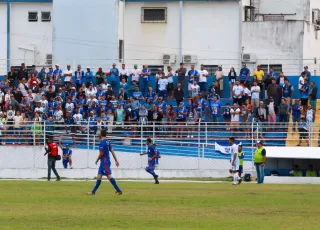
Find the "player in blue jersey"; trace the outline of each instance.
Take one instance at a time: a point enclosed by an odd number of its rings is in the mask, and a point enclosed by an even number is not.
[[[107,134],[107,130],[102,130],[100,136],[101,134],[101,141],[99,147],[100,152],[98,157],[95,163],[98,164],[98,163],[100,159],[100,164],[98,172],[96,184],[93,189],[92,191],[87,193],[89,195],[95,195],[95,194],[101,183],[102,176],[105,175],[116,190],[116,195],[120,195],[123,193],[122,192],[118,186],[115,179],[112,176],[110,156],[110,152],[111,152],[114,159],[117,167],[119,166],[119,163],[116,156],[114,151],[110,143],[106,138]]]
[[[154,171],[156,162],[156,158],[160,158],[160,156],[158,156],[156,149],[155,151],[155,147],[152,143],[151,139],[149,137],[146,141],[146,143],[148,147],[148,149],[146,153],[140,154],[140,156],[144,155],[148,155],[148,164],[145,170],[153,176],[155,181],[155,184],[159,184],[158,177],[158,176]]]

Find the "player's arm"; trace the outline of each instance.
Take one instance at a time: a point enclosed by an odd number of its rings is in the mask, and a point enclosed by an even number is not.
[[[98,162],[102,157],[104,153],[103,150],[100,150],[100,152],[97,159],[96,160],[95,164],[99,163]]]
[[[234,153],[232,162],[232,166],[234,166],[234,163],[236,159],[237,155],[238,154]]]
[[[112,147],[110,150],[110,152],[111,152],[114,159],[117,167],[119,167],[119,163],[116,156],[116,155],[114,151]]]
[[[261,165],[264,166],[265,164],[266,158],[267,160],[266,155],[266,151],[264,148],[262,151],[263,159],[263,161]]]
[[[147,155],[148,153],[146,151],[145,153],[141,153],[140,156]]]

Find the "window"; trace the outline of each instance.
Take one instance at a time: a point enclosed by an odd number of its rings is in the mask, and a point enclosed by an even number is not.
[[[31,22],[37,22],[38,20],[38,13],[36,12],[28,12],[28,21]]]
[[[141,22],[146,23],[166,23],[167,21],[167,9],[165,8],[142,8],[141,17]]]
[[[281,71],[282,73],[282,64],[271,64],[270,63],[269,68],[273,68],[274,72],[278,75],[280,74]],[[269,73],[268,65],[262,64],[260,65],[262,70],[263,70],[265,74],[266,76],[268,72]]]
[[[164,66],[158,65],[149,65],[148,67],[151,71],[151,75],[154,75],[155,76],[159,68],[161,68],[164,72]]]
[[[122,62],[123,61],[124,51],[124,41],[123,40],[119,40],[119,61]]]
[[[284,21],[284,16],[282,15],[264,15],[263,18],[264,21]]]
[[[47,22],[51,21],[51,12],[41,12],[41,21],[46,21],[44,22],[48,21]]]
[[[208,74],[209,72],[209,76],[214,76],[215,73],[218,69],[218,65],[204,65],[204,69],[207,70]]]

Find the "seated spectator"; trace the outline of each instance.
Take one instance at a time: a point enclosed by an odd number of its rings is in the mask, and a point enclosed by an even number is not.
[[[274,130],[274,128],[276,121],[276,116],[278,109],[277,111],[277,107],[274,102],[273,97],[270,97],[269,100],[269,102],[267,106],[268,112],[268,118],[269,128],[270,126],[271,130]]]
[[[121,104],[119,104],[118,103],[117,108],[115,112],[116,121],[116,125],[121,125],[122,129],[124,127],[124,123],[125,113],[123,108]]]
[[[95,75],[96,79],[97,86],[98,85],[99,85],[103,83],[106,76],[102,69],[102,67],[99,67],[98,70]]]
[[[218,100],[216,96],[213,99],[212,103],[210,105],[210,109],[212,117],[212,122],[217,123],[219,122],[219,117],[221,112],[220,111],[221,106],[219,101]],[[229,112],[230,114],[230,111]]]
[[[119,93],[118,99],[119,97],[119,99],[122,98],[122,100],[127,100],[128,98],[128,92],[126,92],[124,88],[120,88]]]
[[[184,98],[184,90],[181,86],[181,83],[177,83],[177,87],[174,91],[174,97],[176,101],[178,107],[181,101],[182,102]]]
[[[146,94],[146,99],[150,99],[151,102],[153,102],[157,99],[157,95],[156,94],[153,90],[152,86],[149,86],[148,88],[148,92]]]
[[[28,92],[28,88],[29,89],[27,85],[26,80],[27,79],[23,78],[20,83],[19,86],[19,88],[23,96],[27,96]]]
[[[183,102],[180,102],[179,107],[177,109],[176,120],[178,124],[177,125],[177,133],[176,138],[182,138],[183,128],[183,127],[185,124],[187,116],[187,111],[185,107]]]
[[[236,83],[233,88],[233,102],[234,104],[238,104],[240,107],[242,104],[242,98],[244,91],[243,87],[241,86],[239,81],[236,81]]]
[[[265,108],[264,102],[262,101],[261,102],[260,100],[259,107],[256,111],[256,115],[258,116],[260,121],[265,122],[267,119],[267,112]]]
[[[128,124],[130,124],[133,137],[135,137],[135,133],[137,120],[137,115],[136,111],[131,109],[132,108],[128,108],[129,116],[128,120],[130,123]]]
[[[114,91],[112,90],[111,85],[108,85],[107,89],[108,88],[106,92],[105,91],[106,99],[107,101],[108,99],[108,101],[112,99],[110,98],[114,95],[115,95]]]
[[[93,86],[95,85],[92,83],[90,83],[88,88],[86,92],[86,97],[90,97],[90,95],[96,95],[97,93],[97,88]]]
[[[223,111],[223,116],[224,120],[227,124],[228,125],[230,124],[231,120],[231,111],[230,104],[228,103],[226,103],[226,106]],[[230,128],[227,128],[227,130],[230,130]]]
[[[253,111],[252,104],[251,106],[251,101],[247,99],[245,102],[246,107],[249,109],[250,113],[254,112]]]
[[[317,173],[315,169],[314,171],[314,168],[312,164],[309,164],[308,169],[306,172],[306,177],[317,177]]]
[[[187,121],[188,131],[187,138],[193,138],[194,136],[194,127],[196,123],[197,119],[197,112],[193,106],[194,105],[190,104],[187,110]]]
[[[108,80],[106,79],[104,79],[104,81],[101,85],[103,91],[106,92],[108,89],[110,85],[110,87],[111,91],[112,89],[112,88],[110,84],[108,84]]]
[[[302,139],[305,139],[307,146],[309,146],[309,142],[308,138],[309,134],[309,128],[307,124],[306,119],[307,118],[303,117],[302,116],[301,121],[298,128],[299,134],[299,142],[297,146],[301,146],[301,143]]]
[[[302,177],[303,175],[301,170],[300,170],[298,165],[294,165],[294,166],[293,170],[289,172],[290,177],[291,176],[298,177]]]
[[[161,77],[158,82],[159,86],[159,95],[157,96],[165,98],[167,97],[167,93],[168,81],[165,77],[163,73],[161,76]]]
[[[200,86],[198,85],[196,80],[194,80],[192,85],[190,87],[192,94],[191,92],[191,96],[194,102],[196,102],[198,99],[199,98]]]
[[[142,92],[139,91],[139,87],[136,87],[135,91],[132,93],[132,97],[133,97],[138,100],[143,100],[144,99],[143,96]]]
[[[156,100],[155,104],[161,111],[162,109],[162,111],[165,115],[166,111],[166,107],[167,105],[166,103],[163,99],[162,97],[159,97],[157,101]]]
[[[94,84],[94,76],[93,72],[92,72],[90,67],[87,67],[87,72],[85,72],[84,79],[86,79],[81,82],[85,82],[85,86],[88,88],[91,83]]]
[[[212,81],[212,83],[208,90],[208,94],[213,93],[217,94],[218,95],[219,95],[218,99],[220,100],[220,95],[219,94],[220,90],[217,86],[217,83],[214,81]]]
[[[1,110],[0,112],[0,143],[1,145],[5,145],[5,139],[3,137],[5,136],[5,132],[2,132],[8,128],[5,125],[4,113]]]
[[[148,121],[148,112],[144,105],[141,105],[141,107],[139,111],[139,122],[140,126],[141,124],[143,125],[147,125]]]

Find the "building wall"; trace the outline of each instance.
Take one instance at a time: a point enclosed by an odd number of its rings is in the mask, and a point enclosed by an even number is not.
[[[71,64],[74,70],[76,64],[80,64],[83,66],[89,66],[95,70],[100,66],[110,68],[112,63],[118,56],[118,24],[117,20],[118,10],[118,5],[117,0],[109,0],[105,1],[97,0],[91,0],[90,2],[86,0],[53,0],[53,54],[54,62],[60,64],[62,68],[66,68],[66,64]]]
[[[243,22],[243,41],[244,53],[256,54],[257,62],[249,65],[250,69],[254,70],[257,64],[281,64],[286,75],[295,75],[300,74],[301,70],[303,53],[303,41],[304,21],[266,21],[262,22]]]
[[[239,49],[239,6],[238,2],[183,2],[183,55],[196,55],[198,60],[197,67],[201,64],[222,64],[228,68],[232,65],[238,65]],[[177,60],[176,65],[178,64],[179,48],[179,2],[169,2],[147,3],[137,2],[139,3],[126,3],[125,24],[125,55],[126,63],[132,64],[135,63],[142,64],[147,63],[155,65],[162,65],[162,60],[163,54],[175,54]],[[167,7],[167,23],[141,23],[141,7]]]
[[[3,3],[0,3],[0,75],[5,74],[6,74],[7,68],[7,60],[6,62],[7,56],[7,4]]]
[[[19,65],[24,62],[28,65],[34,64],[38,66],[44,65],[46,61],[46,54],[52,54],[52,22],[41,22],[41,11],[52,12],[52,3],[11,3],[11,19],[10,17],[11,28],[10,51],[11,65]],[[38,12],[38,22],[28,22],[28,11]],[[24,49],[28,49],[27,51]]]
[[[303,49],[303,53],[304,65],[308,65],[309,69],[309,70],[312,74],[313,75],[319,75],[320,73],[320,68],[319,70],[320,64],[320,30],[315,30],[315,26],[311,21],[309,22],[305,22],[304,25],[304,34]],[[310,18],[312,18],[312,9],[320,9],[320,1],[314,0],[310,0],[310,4],[309,11]],[[315,63],[314,59],[318,59]]]

